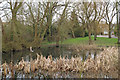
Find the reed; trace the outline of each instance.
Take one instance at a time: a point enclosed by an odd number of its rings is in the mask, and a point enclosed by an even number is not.
[[[109,73],[112,72],[117,72],[118,70],[117,64],[118,62],[118,49],[114,47],[110,47],[108,48],[104,48],[104,49],[95,60],[91,58],[89,58],[85,61],[83,62],[80,57],[71,57],[71,59],[70,59],[63,57],[59,56],[61,57],[54,59],[53,60],[52,55],[48,56],[48,58],[47,58],[42,55],[39,55],[37,52],[37,58],[33,60],[32,57],[30,61],[30,62],[25,61],[22,57],[22,60],[21,61],[14,65],[12,64],[14,63],[10,63],[9,66],[6,62],[2,65],[3,69],[3,72],[5,76],[9,73],[7,72],[11,72],[14,71],[9,69],[15,69],[17,71],[22,71],[26,74],[30,74],[30,72],[40,71],[38,70],[40,69],[50,71],[59,71],[68,72],[66,71],[74,72],[78,72],[82,73],[80,72],[92,71],[94,72],[101,71],[101,70]]]

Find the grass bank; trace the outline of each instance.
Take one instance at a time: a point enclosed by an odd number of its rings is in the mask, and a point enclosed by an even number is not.
[[[92,37],[93,45],[92,47],[90,46],[89,45],[89,38],[87,37],[82,37],[84,38],[81,37],[79,38],[73,38],[67,39],[61,42],[59,43],[63,45],[68,45],[66,46],[71,45],[69,46],[74,45],[73,48],[75,46],[86,48],[84,47],[88,48],[92,48],[95,47],[99,46],[100,47],[113,46],[117,46],[116,42],[117,44],[117,38],[110,38],[112,39],[102,37],[98,37],[96,41],[94,41],[94,37]],[[41,47],[53,46],[56,45],[56,42],[51,42],[45,41],[43,42]],[[2,50],[6,52],[9,52],[11,49],[11,47],[9,46],[4,47],[4,45],[2,45],[3,50],[2,48]],[[15,49],[15,50],[19,50],[17,51],[22,50],[22,47],[19,47],[17,43],[13,45],[16,46]],[[29,45],[26,45],[26,48],[29,49]],[[25,44],[29,44],[31,43],[27,43]],[[39,47],[39,43],[37,46]],[[32,46],[33,48],[35,47],[33,46]]]
[[[117,46],[117,38],[107,38],[101,37],[97,37],[97,39],[98,40],[94,41],[94,37],[92,37],[93,44],[97,45],[98,46]],[[70,44],[77,45],[88,45],[89,41],[89,38],[88,37],[85,37],[81,38],[72,38],[65,40],[62,42],[60,42],[60,44],[64,44],[65,45],[67,44],[72,45]],[[42,44],[51,45],[55,45],[55,42],[45,42]]]

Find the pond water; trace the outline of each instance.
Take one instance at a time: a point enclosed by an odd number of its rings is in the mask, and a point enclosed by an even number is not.
[[[60,56],[64,57],[63,56],[70,58],[73,56],[74,57],[81,57],[81,61],[82,59],[83,61],[87,59],[89,57],[91,57],[95,59],[97,55],[98,54],[102,51],[100,50],[82,50],[79,52],[77,52],[68,48],[65,46],[58,47],[52,46],[48,47],[47,45],[47,47],[43,47],[38,49],[33,49],[34,52],[30,52],[30,50],[26,50],[17,52],[3,53],[2,56],[2,62],[6,62],[5,61],[8,63],[11,61],[13,61],[13,63],[17,63],[16,62],[21,60],[22,57],[27,61],[31,60],[30,59],[31,56],[34,60],[36,57],[36,53],[41,54],[44,56],[46,56],[46,58],[50,55],[52,55],[53,58],[59,58],[59,56]]]
[[[5,62],[5,60],[8,64],[11,61],[13,61],[14,65],[17,61],[20,61],[22,57],[23,57],[25,61],[30,61],[30,57],[32,57],[34,60],[36,57],[36,53],[43,54],[41,55],[46,56],[46,58],[50,55],[52,55],[53,58],[59,58],[59,56],[63,56],[61,57],[65,56],[69,58],[73,57],[71,56],[76,57],[81,57],[81,60],[84,61],[89,57],[93,57],[91,58],[96,59],[99,54],[101,51],[102,50],[82,50],[79,52],[74,51],[70,49],[66,46],[62,46],[58,48],[54,46],[49,46],[51,47],[47,46],[49,47],[44,47],[37,49],[33,49],[34,52],[31,52],[28,50],[21,51],[17,52],[3,53],[2,58],[3,61],[1,62]],[[83,73],[67,72],[51,72],[40,70],[34,73],[31,73],[26,75],[26,74],[19,72],[15,72],[17,73],[16,76],[18,78],[23,78],[27,77],[31,78],[29,77],[42,78],[46,77],[53,78],[81,78],[81,77],[83,78],[89,75],[87,74],[89,73]],[[105,74],[106,75],[102,74],[103,75],[99,74],[96,75],[92,74],[88,74],[92,77],[106,78],[109,77],[109,78],[112,76],[109,76]],[[6,76],[9,77],[10,77],[10,73],[9,75]]]

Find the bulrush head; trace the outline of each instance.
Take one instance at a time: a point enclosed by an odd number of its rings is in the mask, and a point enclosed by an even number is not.
[[[12,79],[14,76],[14,66],[12,60],[9,65],[11,72]]]
[[[3,66],[3,68],[7,67],[7,65],[6,60],[5,63],[1,66]]]
[[[43,57],[43,61],[46,62],[47,61],[46,57]]]
[[[30,64],[30,68],[33,73],[35,70],[35,68],[34,61],[31,60]]]
[[[0,63],[0,71],[2,67],[2,66]]]
[[[52,62],[52,55],[51,55],[47,57],[51,58],[50,59]]]
[[[71,60],[71,62],[74,63],[75,59],[72,55]]]
[[[2,66],[3,66],[3,73],[6,78],[6,76],[9,72],[9,69],[7,64],[6,61],[5,62]]]
[[[13,62],[11,61],[9,65],[10,69],[13,69]]]
[[[25,62],[23,56],[22,59],[23,64]]]
[[[37,53],[36,52],[37,56],[37,61],[41,60],[40,59],[40,55]]]
[[[15,64],[14,67],[14,69],[18,70],[18,64]]]
[[[65,63],[66,60],[64,55],[62,59]]]
[[[36,58],[34,61],[33,59],[30,63],[30,68],[32,72],[34,72],[39,69],[39,67],[38,69],[39,64]]]
[[[24,71],[27,75],[28,74],[30,73],[30,63],[28,61],[26,64],[25,62]]]
[[[61,54],[59,59],[62,60]]]
[[[33,59],[31,56],[30,60],[30,64],[33,60]]]
[[[111,68],[112,66],[115,71],[117,69],[114,64],[116,64],[112,61],[116,61],[117,62],[118,60],[116,59],[118,54],[118,50],[117,52],[116,48],[109,48],[107,49],[108,48],[104,49],[108,51],[105,51],[101,52],[97,58],[95,60],[93,59],[89,56],[89,58],[83,62],[81,61],[81,57],[71,57],[71,58],[70,60],[67,56],[67,58],[63,57],[62,59],[61,54],[59,58],[54,59],[53,60],[52,55],[49,55],[47,59],[45,59],[47,58],[42,56],[44,55],[39,55],[37,52],[37,58],[33,60],[34,59],[30,58],[30,62],[28,62],[24,61],[23,56],[22,59],[18,64],[18,66],[16,63],[15,67],[14,65],[15,69],[19,70],[23,70],[26,74],[29,73],[31,72],[29,71],[36,72],[34,71],[39,70],[39,68],[46,70],[55,71],[72,71],[70,72],[74,71],[78,72],[79,71],[97,71],[103,69],[101,70],[109,71]],[[2,65],[3,67],[4,72],[3,72],[5,76],[7,75],[9,71],[8,71],[9,69],[7,64],[5,60],[5,63]],[[9,65],[10,69],[12,69],[13,65],[12,61]],[[114,60],[113,59],[114,57]]]
[[[36,58],[34,61],[35,69],[38,69],[39,63]]]
[[[19,62],[18,66],[18,70],[23,70],[25,65],[25,62],[22,56],[22,60]]]
[[[40,60],[43,60],[43,55],[41,55],[40,58]]]

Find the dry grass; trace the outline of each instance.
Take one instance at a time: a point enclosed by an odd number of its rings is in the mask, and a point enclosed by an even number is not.
[[[75,51],[80,52],[82,50],[100,50],[104,49],[100,47],[96,47],[98,46],[94,44],[92,45],[75,45],[69,46],[69,49],[71,49]]]
[[[100,53],[98,57],[97,56],[96,60],[92,59],[93,58],[88,58],[86,61],[82,62],[80,57],[76,57],[76,58],[73,57],[70,59],[63,57],[62,59],[61,55],[59,58],[53,59],[51,55],[47,58],[41,55],[37,54],[37,59],[33,60],[32,61],[32,57],[30,62],[24,61],[23,57],[22,60],[18,63],[15,65],[11,64],[13,63],[7,64],[6,62],[2,65],[3,69],[3,74],[6,75],[10,72],[12,72],[12,68],[13,69],[17,71],[22,71],[27,74],[31,73],[29,72],[34,72],[40,69],[54,72],[55,71],[59,71],[68,72],[66,71],[75,72],[93,72],[98,73],[96,72],[102,71],[106,73],[111,73],[116,74],[115,77],[117,76],[118,68],[117,64],[118,62],[118,49],[114,47],[109,47],[111,48],[104,48],[104,51]]]

